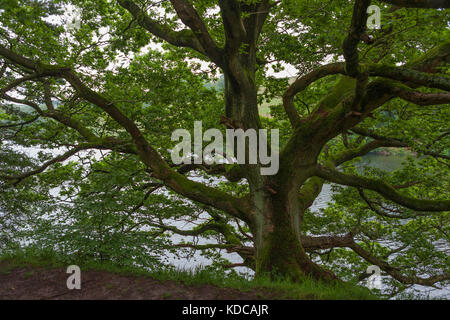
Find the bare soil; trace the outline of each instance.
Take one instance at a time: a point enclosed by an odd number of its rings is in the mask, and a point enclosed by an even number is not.
[[[229,288],[223,288],[211,285],[196,285],[190,286],[174,281],[159,281],[147,276],[122,275],[105,271],[81,271],[81,290],[68,290],[66,283],[69,276],[64,268],[53,268],[17,267],[10,269],[7,265],[0,263],[0,300],[112,300],[179,300],[238,300],[271,299],[276,298],[274,293],[263,290],[254,289],[245,291]]]

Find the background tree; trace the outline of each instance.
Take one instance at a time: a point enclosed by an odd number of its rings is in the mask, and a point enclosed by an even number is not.
[[[396,286],[444,284],[449,279],[448,248],[448,105],[450,101],[448,67],[450,50],[447,1],[366,1],[173,0],[169,1],[7,0],[0,5],[1,113],[1,207],[5,224],[19,219],[40,226],[35,238],[66,253],[77,253],[124,262],[140,257],[143,265],[153,263],[163,248],[192,248],[208,252],[219,262],[224,262],[210,250],[225,249],[241,256],[244,265],[256,271],[256,276],[276,273],[299,281],[306,275],[322,280],[347,279],[370,264],[379,265]],[[202,120],[204,128],[280,128],[282,135],[280,151],[280,169],[275,176],[261,176],[260,165],[175,165],[170,162],[171,132],[178,128],[193,128],[193,120]],[[362,167],[359,158],[383,146],[413,151],[417,159],[390,173]],[[327,181],[345,187],[337,188],[333,203],[321,213],[308,210]],[[367,7],[372,3],[382,7],[382,29],[366,31]],[[300,72],[292,83],[272,77],[270,69],[277,71],[288,63]],[[269,117],[260,117],[259,106],[266,100],[278,99],[282,104],[272,106]],[[214,240],[205,244],[188,241],[172,243],[169,234]],[[224,90],[218,92],[208,84],[219,74],[224,75]],[[42,150],[35,158],[23,151],[23,147],[38,147]],[[195,226],[188,230],[173,221],[185,221]]]

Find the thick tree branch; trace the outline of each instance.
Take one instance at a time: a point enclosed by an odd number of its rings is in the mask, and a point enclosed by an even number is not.
[[[431,215],[428,213],[414,213],[414,215],[395,215],[387,213],[385,210],[380,210],[366,195],[363,189],[359,188],[358,187],[358,191],[361,197],[366,203],[370,209],[378,215],[383,217],[399,219],[408,219],[413,218],[419,216],[424,216]]]
[[[234,52],[236,53],[247,34],[247,32],[244,26],[243,21],[241,17],[241,8],[239,2],[236,0],[218,0],[221,11],[222,18],[226,36],[226,49],[228,53]]]
[[[297,126],[301,119],[294,105],[294,98],[296,94],[304,90],[308,86],[312,83],[326,76],[339,73],[344,75],[345,71],[345,63],[334,63],[332,64],[325,65],[297,79],[288,88],[283,95],[283,105],[286,113],[293,127]]]
[[[360,40],[366,29],[366,24],[368,16],[367,9],[370,4],[370,0],[356,0],[354,6],[351,24],[348,36],[343,43],[343,51],[344,57],[346,61],[345,68],[347,74],[352,77],[356,77],[359,72],[359,60],[357,47]]]
[[[227,232],[227,231],[223,229],[227,227],[223,224],[212,221],[213,222],[208,222],[201,225],[193,229],[187,230],[180,229],[174,226],[170,226],[162,224],[150,223],[151,226],[159,228],[165,231],[169,231],[176,234],[186,236],[199,236],[205,233],[205,232],[213,230],[222,234]]]
[[[386,146],[396,147],[413,148],[415,151],[425,155],[431,156],[435,158],[442,158],[450,161],[450,156],[429,150],[432,144],[428,144],[422,149],[415,147],[415,148],[409,143],[405,141],[398,138],[385,137],[360,127],[355,127],[350,130],[359,135],[372,138],[381,142],[382,141],[386,143],[385,147]],[[444,137],[448,134],[444,134],[440,137]],[[440,140],[439,136],[436,140]]]
[[[55,110],[52,100],[52,97],[50,85],[48,83],[44,82],[43,84],[44,88],[44,100],[48,110],[53,111]]]
[[[10,83],[6,86],[0,89],[0,97],[7,93],[9,91],[20,85],[25,82],[31,80],[35,79],[41,76],[36,73],[32,73],[34,74],[31,74],[15,80]]]
[[[418,91],[412,89],[406,86],[402,85],[398,85],[392,84],[392,93],[402,99],[413,103],[419,105],[424,106],[442,104],[446,104],[450,103],[450,92],[440,93],[425,93]]]
[[[328,181],[343,185],[371,190],[377,192],[385,198],[408,208],[418,211],[429,211],[431,212],[450,211],[450,200],[426,200],[413,198],[403,195],[390,185],[383,181],[378,179],[371,179],[355,175],[342,173],[338,171],[319,165],[315,169],[315,175]]]
[[[389,66],[381,64],[371,64],[365,66],[370,76],[378,76],[400,81],[406,84],[411,83],[422,86],[450,91],[450,78],[446,76],[419,71],[412,68]],[[336,74],[349,75],[345,70],[345,63],[339,62],[335,63],[324,65],[303,76],[296,79],[289,87],[283,95],[287,97],[293,97],[297,94],[305,89],[312,83],[326,76]]]
[[[351,249],[365,260],[374,265],[379,266],[382,270],[386,272],[395,279],[400,282],[404,284],[417,284],[425,286],[431,286],[438,282],[445,281],[450,279],[450,275],[446,274],[438,275],[427,278],[423,278],[414,276],[410,277],[402,275],[398,270],[390,265],[386,262],[374,256],[367,251],[359,245],[354,243],[348,247]]]
[[[345,74],[345,63],[339,62],[335,63],[324,65],[301,77],[298,77],[289,87],[284,94],[284,96],[289,97],[293,97],[298,93],[302,91],[312,83],[320,79],[329,75],[338,74]]]
[[[358,147],[345,150],[338,154],[332,157],[334,166],[338,166],[342,164],[355,158],[363,156],[376,149],[382,147],[408,147],[408,144],[399,141],[393,140],[374,140],[363,145]]]
[[[178,16],[184,24],[190,28],[200,43],[210,59],[215,62],[218,66],[222,66],[223,64],[222,52],[211,37],[206,27],[201,18],[193,6],[188,1],[184,0],[170,0]]]
[[[396,141],[403,142],[403,141],[397,138],[393,138],[380,135],[370,130],[360,127],[355,127],[351,129],[352,132],[365,137],[369,137],[375,140],[388,141],[394,140]]]
[[[197,250],[221,249],[225,249],[230,252],[235,252],[239,249],[235,246],[230,244],[208,244],[198,245],[186,243],[178,243],[180,244],[175,244],[168,247],[173,248],[191,248]]]
[[[349,233],[343,236],[301,236],[301,241],[302,245],[307,251],[311,251],[329,249],[340,247],[349,247],[353,242],[353,233]]]
[[[410,277],[402,275],[397,268],[390,265],[386,262],[374,256],[355,242],[353,233],[351,232],[343,236],[302,236],[301,241],[307,251],[330,249],[340,247],[347,247],[351,249],[365,260],[372,264],[379,266],[384,271],[398,281],[404,284],[418,284],[426,286],[431,286],[436,283],[450,279],[450,275],[446,274],[438,275],[427,278],[416,277],[414,276]],[[390,253],[397,252],[405,247],[404,245],[398,249]]]
[[[307,118],[302,120],[302,123],[313,123],[308,126],[314,128],[318,128],[315,135],[317,143],[324,144],[339,134],[355,126],[372,114],[370,113],[391,99],[397,96],[398,92],[398,82],[381,78],[374,80],[367,85],[364,101],[361,105],[361,112],[355,112],[351,110],[353,97],[343,94],[346,86],[350,88],[354,85],[351,80],[344,77],[341,82],[348,84],[338,84],[329,95],[329,98],[325,98],[319,105],[316,111]],[[429,51],[416,61],[407,64],[409,68],[423,72],[433,73],[437,71],[440,65],[445,64],[450,57],[450,43],[445,43]],[[295,139],[297,134],[301,136],[303,128],[299,127],[296,131],[291,139]],[[433,101],[444,101],[443,97],[440,95],[437,97],[432,95]]]
[[[257,42],[262,30],[264,24],[269,14],[270,9],[273,5],[270,4],[270,0],[261,0],[261,1],[251,5],[241,4],[243,11],[249,16],[243,19],[244,24],[246,33],[246,38],[245,42],[249,47],[249,52],[250,56],[255,55]]]
[[[381,65],[369,65],[365,66],[367,74],[374,77],[377,76],[399,81],[408,85],[422,86],[450,91],[450,78],[445,76],[432,74],[416,70],[412,68],[400,67]],[[349,75],[345,70],[345,63],[339,62],[322,66],[303,76],[296,79],[288,88],[283,95],[283,105],[293,127],[297,126],[300,120],[300,117],[294,105],[294,97],[300,92],[304,90],[312,83],[324,77],[335,74]],[[428,96],[423,99],[430,103],[444,101],[446,98],[446,93],[441,93],[436,96]],[[359,103],[364,96],[364,87],[361,86]],[[417,96],[412,95],[417,101],[422,102]],[[408,96],[405,91],[402,96]],[[361,80],[360,84],[365,82]]]
[[[445,76],[437,74],[432,74],[415,70],[411,68],[399,67],[380,65],[370,65],[366,68],[368,68],[369,75],[374,76],[379,76],[399,81],[408,85],[411,83],[416,85],[445,90],[450,92],[450,77]]]
[[[159,23],[148,16],[134,1],[128,0],[118,0],[118,4],[131,13],[140,26],[155,36],[177,47],[186,47],[191,48],[207,56],[209,55],[195,35],[192,31],[187,29],[179,31],[174,31],[168,26]]]

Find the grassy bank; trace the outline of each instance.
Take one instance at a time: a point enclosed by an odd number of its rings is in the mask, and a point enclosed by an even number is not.
[[[162,282],[171,281],[193,287],[206,285],[210,285],[220,288],[229,288],[236,289],[242,292],[256,291],[261,293],[258,297],[262,299],[296,299],[319,300],[342,300],[355,299],[359,300],[378,299],[368,289],[349,283],[332,284],[317,282],[305,277],[301,283],[294,283],[281,279],[273,281],[267,278],[261,278],[254,280],[250,280],[235,274],[230,275],[205,269],[186,270],[178,269],[169,269],[147,270],[135,267],[120,267],[107,262],[88,261],[83,262],[71,261],[69,263],[80,266],[82,273],[88,271],[101,271],[119,275],[135,277],[148,277]],[[67,258],[63,258],[52,252],[48,251],[42,252],[18,251],[0,256],[0,274],[14,275],[14,271],[19,268],[46,269],[64,268],[68,266]]]

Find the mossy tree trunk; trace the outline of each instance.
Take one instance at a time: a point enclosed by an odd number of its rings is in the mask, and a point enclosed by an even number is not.
[[[297,187],[290,190],[283,190],[282,186],[276,191],[270,188],[271,191],[265,190],[261,203],[255,203],[254,208],[262,208],[261,212],[255,212],[254,221],[252,229],[254,235],[255,253],[255,266],[256,276],[279,276],[296,281],[300,281],[305,276],[309,276],[314,278],[328,281],[338,279],[329,271],[321,268],[311,261],[302,245],[301,238],[301,226],[303,211],[300,204],[304,200],[299,197],[299,193]],[[257,197],[253,198],[258,202]]]
[[[257,276],[269,275],[273,276],[277,275],[299,281],[305,275],[318,279],[332,280],[337,278],[330,272],[322,269],[312,262],[302,246],[301,241],[301,223],[303,214],[302,201],[299,194],[300,187],[309,177],[308,170],[289,170],[295,163],[286,163],[275,176],[265,176],[260,174],[260,165],[253,165],[243,164],[245,176],[249,184],[252,198],[250,227],[254,236],[255,252],[255,269]],[[256,60],[250,56],[237,54],[228,56],[227,63],[224,67],[225,82],[226,115],[229,120],[228,126],[245,129],[257,129],[261,128],[258,111],[257,96],[257,87],[255,81]],[[319,142],[311,141],[311,135],[300,135],[296,146],[292,146],[300,156],[296,158],[305,164],[315,163],[316,158],[320,151]]]

